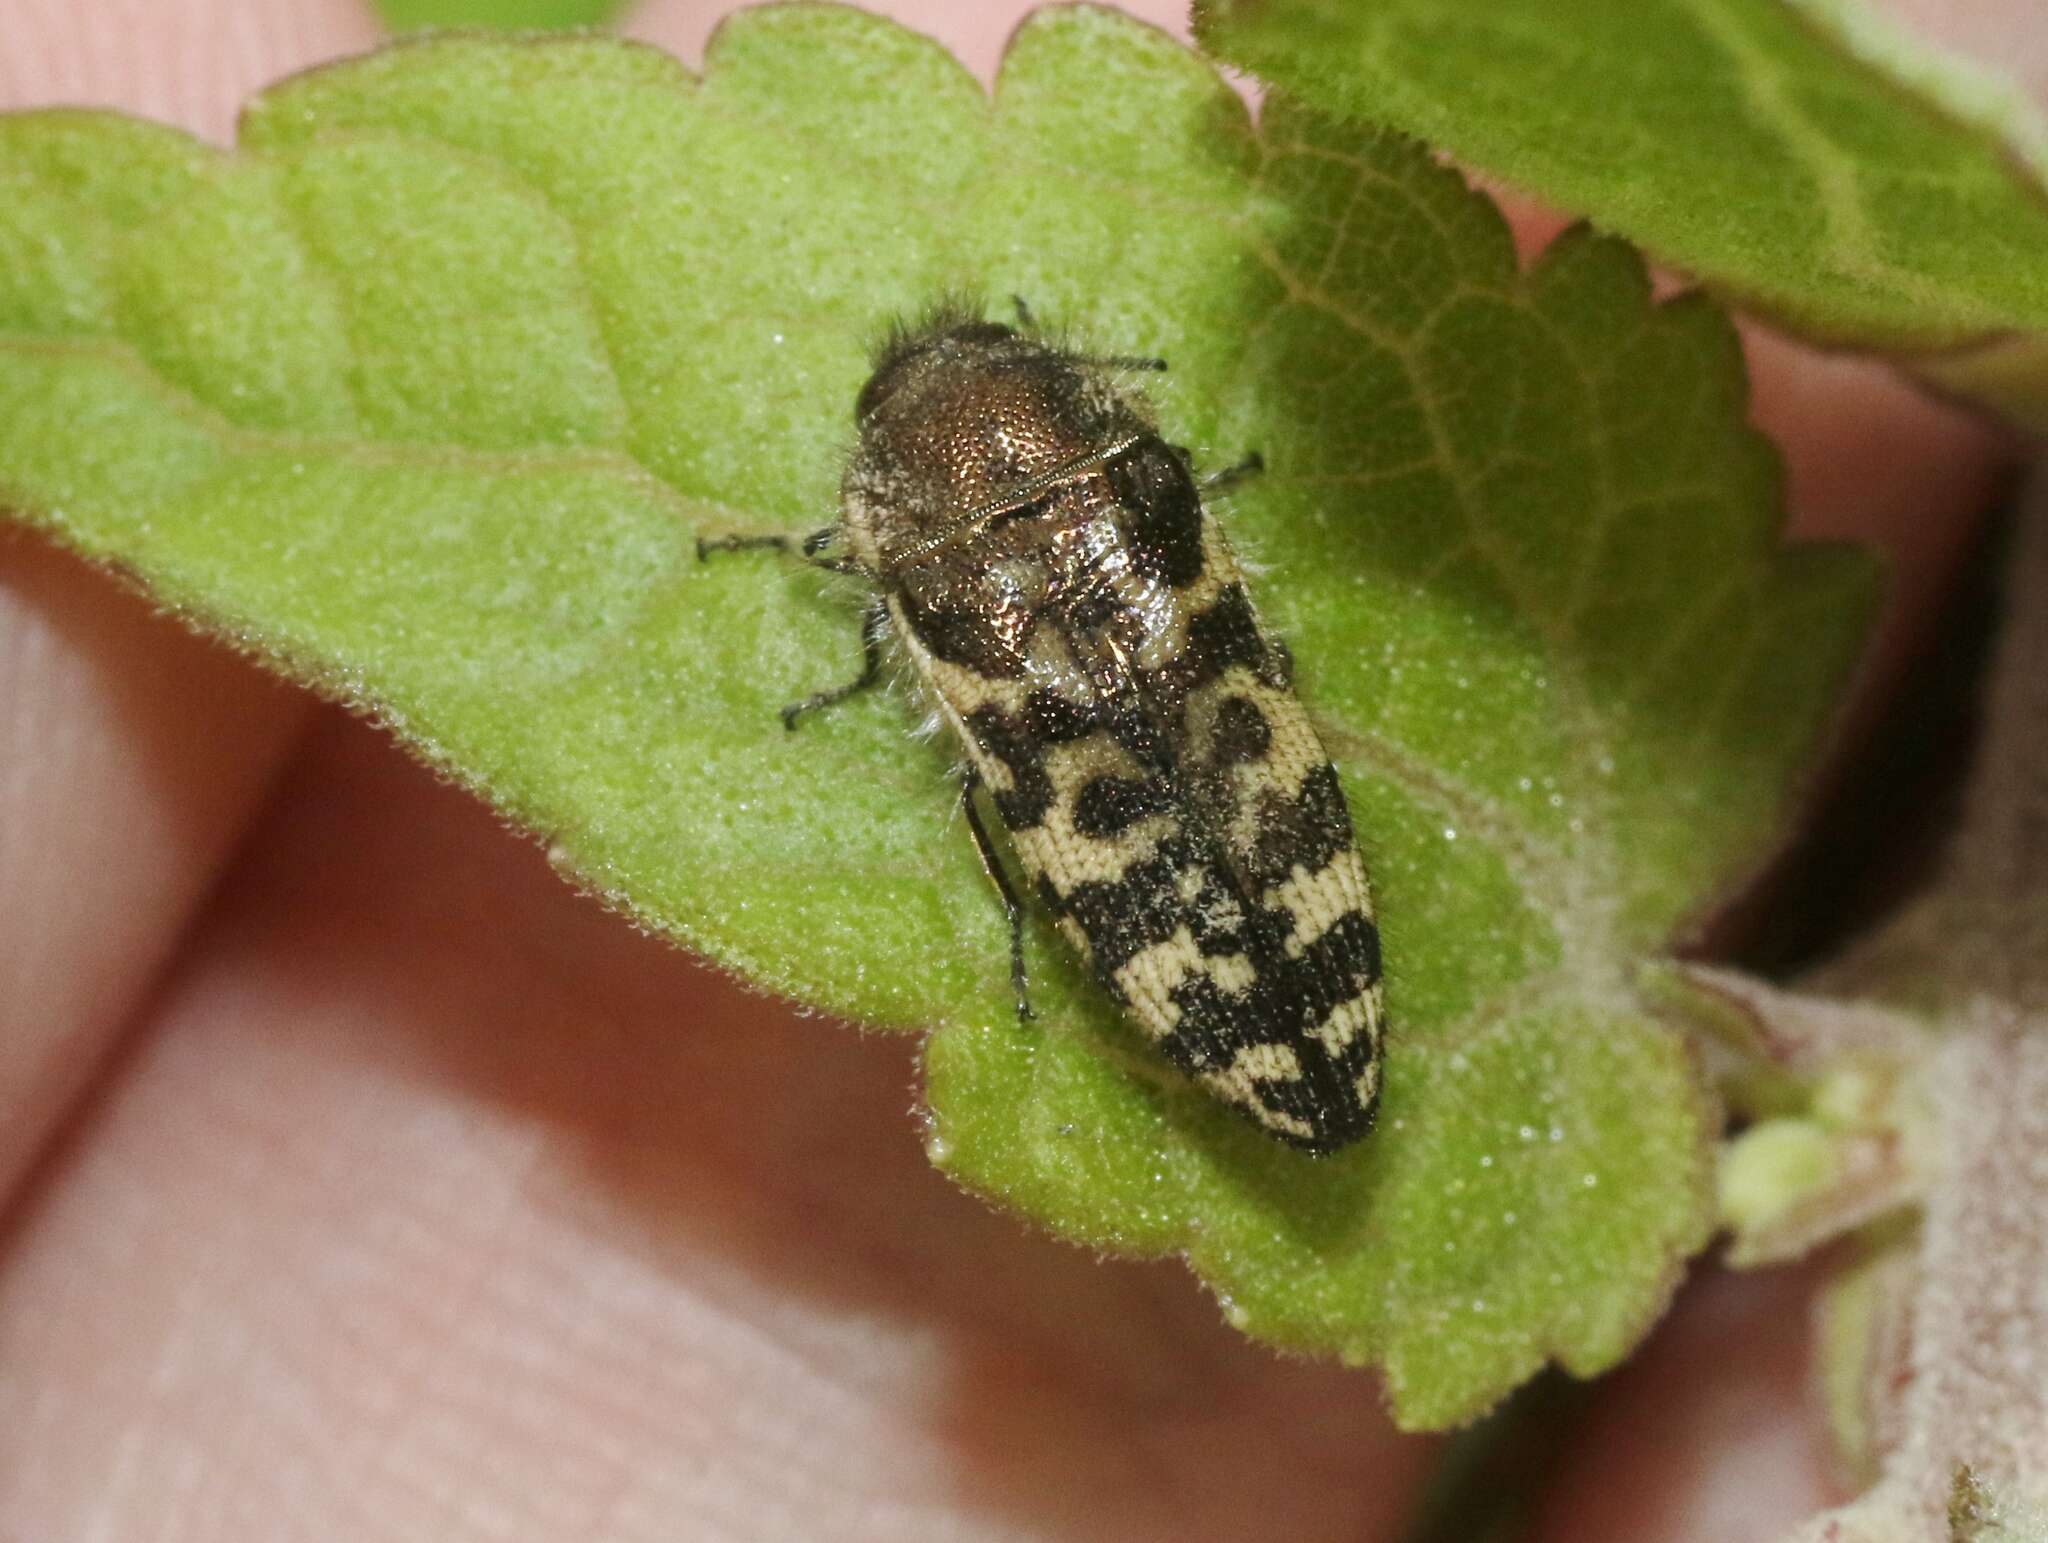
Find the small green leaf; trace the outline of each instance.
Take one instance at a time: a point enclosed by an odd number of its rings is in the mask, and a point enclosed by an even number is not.
[[[1718,1186],[1720,1211],[1726,1225],[1739,1234],[1764,1231],[1780,1224],[1785,1215],[1840,1181],[1841,1158],[1828,1131],[1817,1122],[1782,1117],[1752,1126],[1731,1142],[1724,1155]]]
[[[1480,7],[1456,0],[1200,0],[1197,34],[1222,55],[1324,109],[1408,131],[1565,209],[1586,214],[1721,290],[1830,340],[1920,352],[2004,339],[2000,355],[2011,372],[2013,337],[2024,340],[2037,396],[2048,350],[2048,198],[2001,135],[1997,101],[1968,99],[1961,87],[1919,96],[1871,50],[1820,24],[1821,0],[1800,9],[1777,0],[1498,0]]]
[[[387,26],[396,31],[436,28],[492,28],[506,30],[561,30],[603,26],[623,10],[627,0],[372,0]]]
[[[1581,1372],[1612,1364],[1653,1316],[1710,1218],[1714,1112],[1641,969],[1769,843],[1853,654],[1875,593],[1870,564],[1844,551],[1779,550],[1776,458],[1744,424],[1740,357],[1724,319],[1698,299],[1652,307],[1641,265],[1618,244],[1574,235],[1523,274],[1493,207],[1409,142],[1332,125],[1276,99],[1256,133],[1229,88],[1184,48],[1109,12],[1059,8],[1019,33],[994,103],[936,47],[856,11],[811,5],[746,12],[722,31],[700,86],[659,53],[612,43],[454,40],[403,48],[292,81],[254,104],[232,156],[102,116],[0,120],[0,265],[0,489],[12,505],[296,674],[383,716],[410,744],[551,842],[567,870],[639,919],[790,995],[883,1024],[927,1027],[933,1154],[958,1178],[1072,1238],[1134,1254],[1184,1252],[1256,1335],[1385,1365],[1399,1416],[1416,1425],[1465,1419],[1552,1355]],[[1260,594],[1338,757],[1381,895],[1395,1031],[1382,1129],[1336,1160],[1303,1159],[1165,1075],[1045,927],[1029,937],[1039,1026],[1010,1016],[1002,917],[952,816],[947,750],[913,738],[905,702],[863,698],[788,736],[775,709],[854,665],[856,602],[766,554],[695,563],[696,532],[814,528],[829,519],[867,343],[890,316],[959,285],[1026,297],[1049,322],[1106,348],[1169,358],[1153,394],[1168,434],[1212,466],[1260,449],[1269,473],[1232,498],[1232,529],[1266,571]]]
[[[1876,1482],[1882,1472],[1898,1385],[1911,1377],[1900,1348],[1910,1341],[1911,1304],[1918,1283],[1915,1268],[1915,1224],[1910,1219],[1891,1222],[1845,1248],[1850,1261],[1822,1286],[1814,1303],[1815,1383],[1839,1467],[1859,1492]]]

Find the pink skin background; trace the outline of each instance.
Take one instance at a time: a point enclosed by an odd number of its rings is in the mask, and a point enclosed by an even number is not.
[[[796,1018],[573,896],[530,845],[364,728],[156,617],[138,599],[26,533],[0,533],[0,1540],[216,1540],[1273,1538],[1351,1543],[1396,1537],[1437,1450],[1388,1426],[1371,1376],[1277,1358],[1238,1339],[1179,1265],[1103,1264],[993,1214],[928,1170],[912,1125],[914,1047]],[[1540,1536],[1576,1542],[1760,1539],[1830,1498],[1804,1399],[1805,1294],[1801,1275],[1706,1275],[1628,1367],[1607,1381],[1556,1473]],[[1757,418],[1786,449],[1795,536],[1868,539],[1890,555],[1898,585],[1866,687],[1874,700],[1914,651],[1994,480],[2000,441],[1876,367],[1751,333]],[[356,0],[7,0],[0,109],[88,103],[162,118],[224,143],[238,103],[271,79],[378,41]],[[883,8],[942,39],[986,79],[1022,4],[906,0]],[[695,61],[724,5],[668,2],[639,10],[629,30]],[[1154,0],[1125,9],[1181,32],[1180,6]]]

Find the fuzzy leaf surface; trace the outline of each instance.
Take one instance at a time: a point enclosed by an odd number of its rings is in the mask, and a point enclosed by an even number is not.
[[[607,24],[624,9],[625,0],[372,0],[378,13],[395,32],[430,28],[528,30],[589,28]]]
[[[566,871],[639,920],[790,996],[881,1025],[926,1028],[932,1154],[962,1182],[1067,1237],[1130,1255],[1184,1253],[1252,1334],[1383,1366],[1399,1418],[1415,1426],[1467,1419],[1551,1356],[1584,1373],[1614,1363],[1653,1317],[1709,1221],[1714,1110],[1640,967],[1767,848],[1836,696],[1875,596],[1871,565],[1850,552],[1779,548],[1776,457],[1744,423],[1740,358],[1724,318],[1698,299],[1653,308],[1639,262],[1618,244],[1576,235],[1522,273],[1494,208],[1410,143],[1271,102],[1259,132],[1215,72],[1168,39],[1107,12],[1060,8],[1018,34],[994,100],[929,42],[852,10],[799,5],[748,12],[718,34],[701,84],[661,54],[613,42],[449,40],[395,49],[292,81],[255,103],[232,155],[123,118],[58,113],[0,123],[0,500],[298,677],[382,716],[405,741],[552,845]],[[867,345],[890,315],[960,286],[1027,296],[1040,317],[1101,349],[1168,357],[1151,393],[1168,436],[1214,467],[1258,448],[1269,471],[1233,498],[1229,517],[1342,771],[1381,899],[1396,1036],[1381,1130],[1331,1161],[1288,1152],[1165,1074],[1043,925],[1028,938],[1039,1024],[1012,1018],[1001,915],[955,819],[946,748],[916,740],[902,695],[871,695],[786,735],[775,709],[854,666],[857,599],[763,553],[697,564],[694,534],[817,527],[830,517]]]
[[[1900,57],[1891,69],[1827,19],[1827,7],[1770,0],[1504,0],[1480,8],[1454,0],[1201,0],[1197,34],[1218,53],[1323,109],[1406,130],[1566,210],[1584,214],[1727,293],[1830,340],[1919,352],[2000,339],[2007,395],[2042,394],[2048,353],[2048,200],[2037,174],[2002,136],[2003,101],[1989,89],[1912,90]]]

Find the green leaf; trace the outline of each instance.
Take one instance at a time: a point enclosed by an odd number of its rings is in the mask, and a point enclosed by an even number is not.
[[[571,29],[604,26],[625,8],[625,0],[372,0],[387,26],[396,31],[436,28],[491,28],[507,30]]]
[[[1219,53],[1323,109],[1413,133],[1561,208],[1585,214],[1729,294],[1829,340],[1920,352],[2004,339],[1999,358],[2012,371],[2012,334],[2028,343],[2034,393],[2048,393],[2048,210],[2040,180],[2004,142],[2001,100],[1961,85],[1920,94],[1821,16],[1847,7],[1808,0],[1804,9],[1773,0],[1497,0],[1482,7],[1456,0],[1200,0],[1197,34]]]
[[[1050,10],[1018,34],[994,104],[936,47],[854,10],[809,6],[750,11],[722,30],[700,86],[659,53],[613,43],[444,41],[297,78],[254,104],[232,156],[104,116],[0,119],[0,241],[35,260],[0,263],[0,491],[17,508],[291,671],[383,716],[407,742],[550,841],[565,870],[641,920],[790,995],[879,1023],[930,1028],[931,1151],[961,1181],[1072,1238],[1133,1255],[1184,1251],[1255,1335],[1385,1365],[1399,1416],[1427,1425],[1467,1418],[1550,1356],[1592,1372],[1625,1353],[1708,1225],[1715,1115],[1639,967],[1763,852],[1851,659],[1875,592],[1870,564],[1846,552],[1778,549],[1776,458],[1744,424],[1740,358],[1724,319],[1697,299],[1653,308],[1639,263],[1618,244],[1574,235],[1525,275],[1493,208],[1415,146],[1270,103],[1261,135],[1213,71],[1161,35],[1099,10]],[[1164,1074],[1044,926],[1028,938],[1040,1024],[1013,1021],[1001,914],[953,817],[948,750],[912,737],[907,703],[878,694],[785,735],[776,707],[853,667],[856,600],[763,553],[694,562],[695,532],[815,528],[830,516],[866,345],[891,314],[958,285],[1028,296],[1040,316],[1104,348],[1168,356],[1153,396],[1169,435],[1215,466],[1259,448],[1270,471],[1232,500],[1231,519],[1338,759],[1379,887],[1396,1028],[1382,1129],[1336,1160],[1299,1157]]]

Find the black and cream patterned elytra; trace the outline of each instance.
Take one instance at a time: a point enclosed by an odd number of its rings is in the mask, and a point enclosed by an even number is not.
[[[1027,1015],[1016,894],[976,813],[975,786],[985,787],[1035,898],[1168,1062],[1284,1141],[1315,1154],[1331,1152],[1369,1131],[1378,1097],[1383,1020],[1380,947],[1367,880],[1335,771],[1291,688],[1289,654],[1260,628],[1237,563],[1179,448],[1165,442],[1123,380],[1158,361],[1094,358],[951,307],[891,335],[857,404],[859,443],[844,477],[842,519],[804,547],[874,585],[862,678],[788,709],[785,720],[877,679],[883,637],[892,631],[966,757],[962,807],[1010,915],[1019,1010]]]

